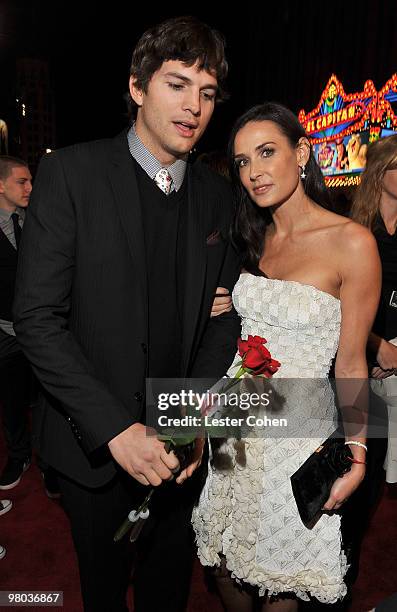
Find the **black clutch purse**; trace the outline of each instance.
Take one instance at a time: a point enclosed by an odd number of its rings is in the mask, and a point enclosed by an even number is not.
[[[335,437],[336,431],[310,456],[290,478],[293,492],[299,513],[303,523],[309,528],[313,525],[313,521],[319,513],[327,500],[332,486],[336,479],[351,469],[353,456],[350,447],[344,444],[344,438]]]

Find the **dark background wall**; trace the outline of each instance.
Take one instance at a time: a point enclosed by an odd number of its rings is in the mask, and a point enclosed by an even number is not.
[[[147,3],[115,0],[103,6],[94,1],[58,0],[13,1],[3,0],[0,4],[0,67],[1,81],[0,104],[12,89],[16,58],[22,56],[41,57],[49,60],[56,107],[57,147],[79,141],[113,135],[125,125],[125,107],[123,96],[127,88],[131,52],[138,37],[150,25],[170,16],[194,14],[223,32],[226,36],[230,71],[231,101],[217,111],[211,127],[200,146],[202,150],[223,147],[233,119],[250,105],[269,99],[281,101],[297,112],[301,107],[308,111],[315,107],[330,75],[334,72],[342,81],[347,92],[362,90],[365,80],[371,78],[379,89],[397,69],[397,0],[328,1],[298,0],[276,0],[257,3],[234,1],[232,10],[227,3],[206,3],[179,6],[172,2],[170,12],[157,14]]]

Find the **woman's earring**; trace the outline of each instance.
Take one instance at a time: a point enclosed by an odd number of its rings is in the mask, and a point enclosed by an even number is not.
[[[306,177],[305,169],[305,165],[301,166],[300,167],[301,171],[300,176],[300,178],[304,180]]]

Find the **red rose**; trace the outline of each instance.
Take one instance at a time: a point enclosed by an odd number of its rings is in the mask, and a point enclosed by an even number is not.
[[[249,335],[247,340],[238,339],[238,345],[239,353],[242,358],[242,368],[252,374],[257,375],[262,375],[266,377],[270,377],[277,371],[281,364],[272,358],[270,353],[264,344],[268,341],[262,337]]]

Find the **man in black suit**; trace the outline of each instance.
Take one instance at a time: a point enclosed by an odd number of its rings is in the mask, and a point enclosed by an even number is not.
[[[0,490],[8,490],[17,486],[25,470],[29,467],[31,459],[31,443],[28,422],[28,409],[30,396],[31,374],[29,365],[16,340],[13,327],[12,306],[14,295],[19,243],[25,216],[25,211],[28,205],[32,188],[32,177],[27,164],[21,159],[9,156],[0,156],[0,403],[2,407],[2,418],[8,457],[6,463],[1,465]]]
[[[145,32],[133,53],[130,82],[130,101],[136,110],[136,123],[116,138],[78,145],[51,153],[41,163],[24,232],[16,294],[15,323],[18,338],[45,391],[35,422],[40,455],[61,473],[60,483],[79,561],[85,611],[126,611],[125,595],[130,574],[131,546],[126,537],[115,545],[112,535],[131,509],[144,499],[148,484],[156,486],[150,516],[138,542],[134,573],[135,612],[182,611],[186,607],[194,550],[190,516],[201,478],[198,469],[185,483],[186,471],[172,481],[172,471],[179,467],[175,454],[166,452],[161,441],[146,435],[144,398],[145,377],[221,377],[232,361],[240,325],[235,311],[209,320],[211,306],[218,284],[231,289],[239,273],[239,260],[226,239],[233,211],[229,183],[203,165],[187,163],[188,154],[205,131],[217,100],[222,99],[227,69],[221,35],[193,18],[173,18]],[[190,476],[199,461],[188,467]]]

